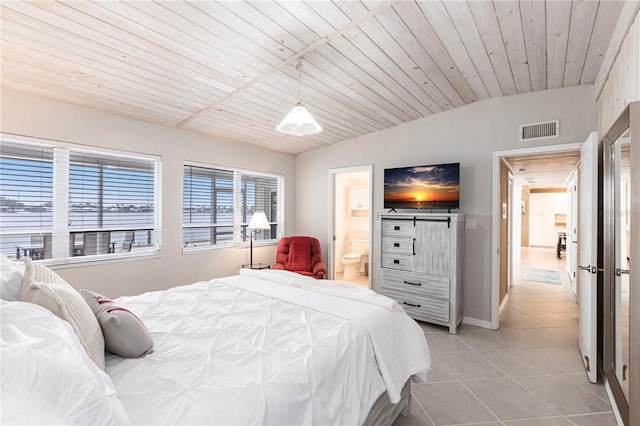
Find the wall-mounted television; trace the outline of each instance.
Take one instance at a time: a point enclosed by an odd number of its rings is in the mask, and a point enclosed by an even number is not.
[[[460,187],[459,170],[459,163],[429,165],[384,169],[384,209],[444,209],[449,210],[459,208],[459,191]]]

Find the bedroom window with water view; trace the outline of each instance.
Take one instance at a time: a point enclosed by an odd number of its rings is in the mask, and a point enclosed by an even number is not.
[[[131,156],[123,153],[103,152],[1,138],[0,144],[0,252],[18,261],[26,255],[36,260],[71,261],[95,260],[137,255],[154,254],[159,251],[159,187],[160,159]]]
[[[217,168],[185,163],[183,183],[183,246],[185,250],[207,247],[232,246],[245,244],[251,236],[247,231],[247,227],[255,212],[264,211],[272,229],[255,234],[254,239],[258,241],[277,240],[282,225],[280,218],[279,209],[282,205],[282,192],[284,178],[280,175],[276,175],[247,171]]]

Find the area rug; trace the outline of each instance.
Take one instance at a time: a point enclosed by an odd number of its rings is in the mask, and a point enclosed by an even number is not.
[[[552,270],[532,269],[528,269],[525,275],[524,280],[531,281],[547,283],[559,285],[561,284],[561,279],[558,271]]]

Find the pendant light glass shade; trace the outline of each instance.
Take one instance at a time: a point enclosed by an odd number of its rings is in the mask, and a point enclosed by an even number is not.
[[[299,102],[287,115],[276,128],[277,131],[283,133],[297,136],[314,135],[320,133],[323,129],[312,116],[306,108]]]
[[[277,131],[283,133],[296,136],[314,135],[320,133],[323,129],[317,122],[309,112],[302,104],[300,99],[300,87],[302,60],[302,57],[300,57],[296,66],[296,70],[298,71],[298,102],[285,117],[282,121],[276,128]]]

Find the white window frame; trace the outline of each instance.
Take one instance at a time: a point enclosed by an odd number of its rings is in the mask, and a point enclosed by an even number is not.
[[[3,133],[0,133],[0,140],[9,142],[39,146],[53,147],[54,151],[53,168],[53,220],[51,233],[52,237],[52,258],[38,261],[44,264],[49,265],[79,264],[98,261],[103,262],[128,258],[155,257],[159,256],[162,245],[162,190],[161,186],[162,176],[162,160],[160,156],[115,150],[54,140]],[[146,161],[154,162],[154,228],[147,227],[143,229],[152,229],[154,237],[152,245],[148,248],[128,252],[88,255],[90,256],[71,256],[69,245],[70,230],[68,225],[69,215],[69,150],[76,152],[83,151],[89,153],[110,155]],[[118,230],[105,228],[105,232]],[[135,226],[125,228],[135,231]],[[41,231],[42,235],[49,233]]]
[[[233,173],[233,236],[230,243],[213,245],[211,244],[196,246],[187,245],[182,239],[183,246],[182,250],[184,254],[203,251],[225,249],[223,248],[245,247],[249,245],[249,233],[244,241],[242,229],[249,224],[241,221],[241,178],[243,174],[248,175],[274,178],[278,181],[276,186],[277,194],[277,203],[276,210],[277,220],[269,222],[275,224],[277,231],[275,237],[267,240],[253,240],[253,246],[265,246],[278,244],[282,236],[284,227],[284,175],[280,173],[267,172],[203,163],[192,161],[184,161],[183,166],[182,186],[185,178],[184,171],[186,167],[190,166],[214,170],[224,171]],[[182,217],[181,224],[182,233],[184,234],[185,225],[184,220],[184,210],[181,206]],[[185,193],[183,193],[183,206]]]

